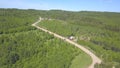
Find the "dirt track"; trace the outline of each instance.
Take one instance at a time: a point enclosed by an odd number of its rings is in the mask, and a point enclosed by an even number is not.
[[[74,42],[66,38],[55,33],[45,29],[38,26],[37,27],[37,23],[41,22],[42,18],[41,18],[36,22],[31,25],[43,31],[53,35],[56,37],[61,39],[77,47],[82,50],[86,53],[92,58],[92,62],[91,65],[88,66],[88,68],[94,68],[95,63],[96,64],[100,64],[102,62],[101,59],[100,59],[93,53],[81,45]]]

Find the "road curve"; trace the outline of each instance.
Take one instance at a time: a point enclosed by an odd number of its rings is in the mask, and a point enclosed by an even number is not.
[[[64,37],[57,34],[46,29],[42,28],[36,25],[40,22],[41,22],[42,18],[39,18],[39,20],[31,25],[43,31],[53,35],[56,37],[61,39],[77,47],[86,53],[92,58],[92,63],[87,67],[90,68],[94,68],[94,65],[97,64],[101,64],[102,60],[99,58],[93,53],[92,52],[81,45],[74,42]]]

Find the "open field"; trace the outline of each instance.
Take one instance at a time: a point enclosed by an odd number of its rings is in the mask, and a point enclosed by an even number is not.
[[[80,55],[76,56],[74,60],[72,60],[72,62],[70,66],[70,68],[86,68],[91,64],[89,63],[93,62],[88,59],[92,59],[91,58],[84,54],[81,54],[85,56],[83,57]],[[88,61],[84,61],[84,60],[88,60]]]

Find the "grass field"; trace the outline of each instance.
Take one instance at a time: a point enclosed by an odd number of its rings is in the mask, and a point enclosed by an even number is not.
[[[89,56],[84,53],[80,54],[73,59],[71,64],[70,67],[71,68],[87,68],[92,62],[93,61],[89,59],[91,59],[90,56]]]

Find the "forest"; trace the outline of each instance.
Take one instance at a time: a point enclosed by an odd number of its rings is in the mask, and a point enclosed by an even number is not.
[[[106,12],[95,12],[91,11],[73,12],[61,11],[55,10],[57,11],[50,11],[51,13],[51,17],[47,17],[49,18],[53,17],[53,20],[44,20],[38,24],[41,27],[48,29],[65,37],[73,36],[77,39],[77,43],[81,44],[90,49],[96,54],[103,60],[103,63],[100,65],[96,65],[96,68],[112,68],[112,66],[116,66],[114,67],[119,68],[120,64],[120,45],[119,47],[120,40],[120,36],[119,38],[120,32],[120,13]],[[58,15],[53,15],[56,14]]]
[[[75,47],[70,44],[65,42],[62,40],[56,38],[52,35],[49,35],[49,34],[39,30],[32,26],[30,25],[37,21],[40,15],[41,12],[42,14],[42,11],[33,10],[31,9],[27,10],[15,9],[0,9],[0,68],[69,68],[71,67],[71,63],[73,67],[74,65],[72,62],[76,56],[80,56],[80,59],[86,62],[79,64],[79,65],[84,68],[89,67],[87,66],[91,64],[91,58],[85,53],[79,49]],[[87,62],[86,60],[87,58]],[[85,58],[82,58],[83,57]]]
[[[34,27],[31,26],[32,22],[33,23],[37,21],[39,17],[50,19],[53,19],[51,20],[44,20],[38,24],[39,26],[54,32],[61,35],[65,37],[74,36],[77,40],[76,42],[83,45],[83,46],[87,48],[93,52],[104,61],[102,63],[101,65],[95,65],[95,68],[111,68],[114,66],[115,68],[119,68],[120,66],[120,45],[119,47],[120,40],[120,36],[119,38],[120,32],[120,13],[110,12],[105,12],[85,11],[75,12],[71,11],[57,10],[39,10],[29,9],[25,10],[21,9],[7,9],[1,8],[0,11],[0,62],[0,67],[3,68],[71,68],[72,61],[76,56],[80,55],[84,57],[84,52],[83,52],[77,48],[61,40],[56,38],[52,35],[50,35],[39,30]],[[89,63],[88,60],[83,61],[87,61],[84,65],[86,64],[87,65],[91,63],[91,59],[89,59]],[[87,54],[87,58],[90,58],[88,55]],[[83,66],[83,68],[87,67]]]

